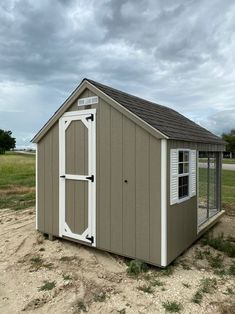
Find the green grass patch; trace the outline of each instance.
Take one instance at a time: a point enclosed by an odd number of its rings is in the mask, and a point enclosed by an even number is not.
[[[165,303],[164,301],[163,306],[166,311],[166,312],[175,313],[179,313],[183,308],[182,304],[179,303],[174,301],[172,302],[168,301],[166,302]]]
[[[201,239],[201,243],[204,245],[208,245],[215,249],[224,253],[228,256],[234,258],[235,256],[235,244],[234,242],[230,240],[230,238],[225,239],[223,234],[218,235],[217,237],[212,237],[214,236],[210,233],[208,233]]]
[[[200,284],[198,289],[195,293],[192,298],[192,302],[197,303],[195,304],[199,304],[202,302],[203,296],[205,293],[210,294],[214,292],[216,290],[217,286],[217,282],[216,278],[203,278],[202,280],[201,278]]]
[[[150,283],[149,285],[147,285],[139,286],[137,289],[146,293],[149,293],[150,294],[154,292],[153,288],[152,287]]]
[[[23,209],[29,207],[34,206],[35,202],[35,156],[33,155],[20,154],[9,152],[4,155],[0,155],[0,174],[1,172],[0,181],[0,209],[9,208],[15,210]]]
[[[53,287],[54,289],[56,285],[55,281],[51,282],[48,281],[43,283],[45,284],[43,285],[40,287],[39,286],[39,291],[49,291],[53,289]]]
[[[137,276],[142,273],[147,271],[148,270],[148,266],[144,262],[137,260],[131,260],[129,263],[127,270],[127,274],[131,276]]]

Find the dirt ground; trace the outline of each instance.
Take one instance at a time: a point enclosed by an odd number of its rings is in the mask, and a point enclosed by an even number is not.
[[[23,311],[27,313],[117,313],[165,313],[163,302],[178,301],[182,306],[182,313],[234,313],[231,305],[235,300],[235,294],[234,277],[215,275],[204,259],[195,259],[195,253],[200,247],[200,243],[196,244],[175,261],[169,272],[163,272],[155,267],[150,267],[148,272],[136,278],[127,275],[126,259],[64,240],[56,240],[52,242],[47,240],[35,230],[35,221],[34,208],[19,211],[1,210],[0,221],[0,313],[19,313]],[[201,278],[216,278],[217,286],[213,293],[206,293],[200,305],[192,302],[192,297],[199,287]],[[224,216],[214,229],[215,233],[223,232],[235,237],[234,217]],[[156,283],[148,293],[137,289],[149,283],[153,278]],[[228,266],[232,263],[232,258],[224,257],[224,264]],[[211,248],[211,254],[219,253]]]

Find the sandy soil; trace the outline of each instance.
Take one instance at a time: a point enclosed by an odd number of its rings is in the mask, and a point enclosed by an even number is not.
[[[168,301],[176,301],[181,303],[183,307],[182,313],[233,313],[231,309],[225,312],[225,307],[235,301],[234,295],[228,294],[227,289],[235,290],[233,278],[229,276],[222,277],[216,276],[205,260],[198,260],[194,258],[196,249],[200,248],[200,244],[196,244],[175,261],[173,268],[173,273],[167,276],[155,267],[151,267],[148,272],[136,278],[129,277],[126,272],[127,267],[125,259],[103,252],[64,240],[49,241],[34,230],[35,224],[35,218],[33,208],[22,211],[1,210],[0,217],[0,313],[20,313],[24,311],[28,313],[109,313],[165,313],[162,303]],[[217,279],[217,290],[213,293],[204,295],[202,303],[198,305],[191,301],[193,295],[198,288],[201,279],[207,277]],[[235,236],[234,217],[225,216],[219,224],[214,228],[214,232],[222,232]],[[152,287],[152,293],[147,293],[137,289],[153,279],[158,279],[164,284]],[[55,287],[48,291],[39,291],[45,282],[54,282]],[[229,266],[233,260],[226,257],[224,263]],[[214,250],[210,249],[213,254],[218,254]]]

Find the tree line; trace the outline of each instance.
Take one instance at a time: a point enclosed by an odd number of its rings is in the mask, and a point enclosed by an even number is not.
[[[12,132],[10,131],[5,131],[1,129],[0,130],[0,154],[5,154],[6,151],[10,150],[15,148],[16,141],[15,138],[12,137]]]
[[[231,152],[234,159],[235,155],[235,129],[233,129],[228,133],[223,133],[222,135],[222,139],[226,141],[227,142],[226,149],[227,152]]]

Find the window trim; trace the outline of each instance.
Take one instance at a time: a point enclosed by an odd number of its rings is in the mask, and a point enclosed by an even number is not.
[[[198,164],[197,160],[197,156],[196,154],[195,167],[196,170],[194,170],[194,164],[191,162],[195,159],[192,155],[193,152],[197,154],[197,150],[195,149],[185,148],[181,147],[183,148],[173,148],[170,150],[177,152],[177,174],[172,174],[172,172],[170,172],[170,201],[170,205],[179,204],[188,200],[197,195],[197,185],[196,188],[196,193],[192,192],[192,188],[193,184],[192,182],[194,173],[196,171],[196,175],[197,173],[197,164]],[[188,159],[189,167],[188,173],[189,181],[189,186],[188,195],[184,197],[180,198],[179,197],[179,177],[183,175],[183,176],[186,174],[179,174],[179,151],[188,151],[189,153],[189,161]],[[172,197],[171,195],[174,182],[174,180],[172,183],[173,177],[177,178],[177,198]],[[174,164],[171,164],[172,163],[171,154],[173,153],[170,153],[170,171],[172,171],[173,167],[174,169]],[[196,186],[197,184],[197,177],[196,179]]]
[[[178,175],[177,173],[178,181],[178,203],[187,199],[190,198],[190,179],[191,181],[190,174],[190,169],[191,165],[190,158],[190,150],[188,149],[178,149]],[[179,178],[181,177],[185,177],[187,176],[188,178],[188,195],[187,195],[180,197],[179,196],[179,189],[180,187],[179,182]],[[188,172],[185,172],[179,173],[179,165],[181,164],[188,164]],[[184,161],[184,158],[183,159],[183,161],[179,161],[179,156],[180,152],[183,152],[183,157],[184,157],[184,152],[188,152],[188,160],[186,161]],[[184,165],[183,167],[183,172],[184,170]]]

